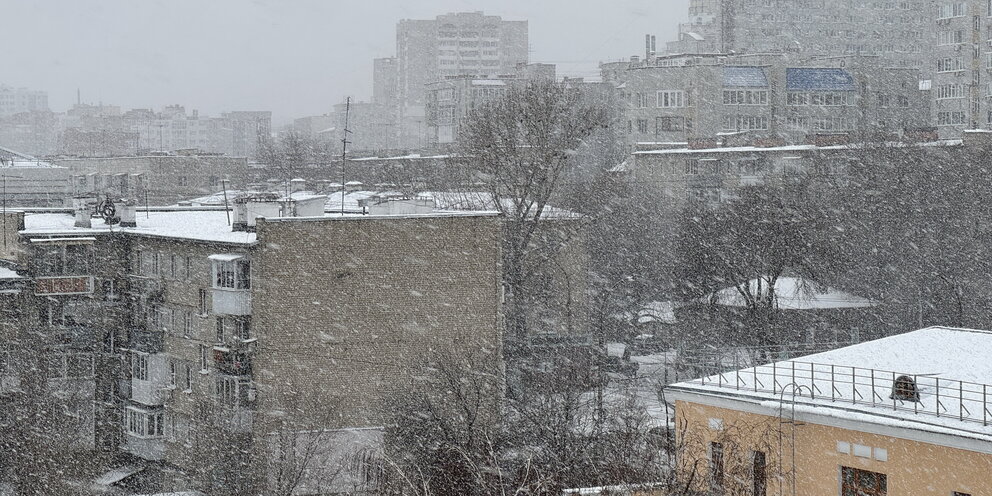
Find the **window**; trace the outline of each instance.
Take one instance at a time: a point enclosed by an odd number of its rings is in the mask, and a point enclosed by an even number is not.
[[[185,262],[184,267],[185,265],[184,278],[185,280],[189,280],[192,275],[192,261],[191,257],[187,256],[185,258]]]
[[[147,381],[148,379],[148,355],[136,353],[132,355],[132,378]]]
[[[127,430],[130,435],[147,438],[162,437],[164,433],[163,411],[149,411],[133,407],[128,407],[126,412],[127,414]]]
[[[240,289],[250,289],[250,264],[248,260],[241,259],[226,261],[214,261],[214,288]]]
[[[846,467],[842,467],[841,488],[841,496],[885,496],[887,493],[887,486],[886,475],[874,472],[858,469]]]
[[[960,58],[946,57],[937,60],[937,72],[950,72],[961,71],[965,69],[963,61]]]
[[[687,159],[685,165],[685,169],[684,171],[686,175],[694,175],[698,174],[699,164],[699,159]]]
[[[177,373],[178,365],[175,360],[170,360],[169,365],[169,385],[175,387],[177,384]]]
[[[768,105],[768,90],[723,90],[723,103],[726,105]]]
[[[724,127],[723,131],[732,132],[737,131],[764,130],[768,130],[768,118],[764,116],[751,116],[740,115],[736,116],[726,116],[724,120]]]
[[[192,364],[188,362],[185,365],[185,373],[184,390],[188,391],[192,391]]]
[[[964,42],[964,34],[963,30],[957,30],[953,31],[938,31],[938,45],[946,45],[959,44]]]
[[[206,316],[208,313],[208,303],[207,290],[200,288],[199,291],[199,314],[202,316]]]
[[[969,493],[967,493],[955,491],[953,493],[952,491],[952,496],[973,496]]]
[[[956,2],[952,3],[938,5],[937,20],[947,19],[955,17],[962,17],[966,15],[966,2]]]
[[[252,399],[251,388],[250,381],[246,378],[234,376],[220,375],[214,380],[215,388],[215,399],[222,404],[232,406],[246,406]]]
[[[176,280],[178,273],[178,263],[176,254],[170,254],[170,277]]]
[[[234,320],[235,328],[235,332],[238,338],[242,340],[248,340],[251,338],[250,325],[250,318],[237,318]]]
[[[937,100],[946,99],[959,99],[965,97],[965,90],[963,84],[946,84],[937,86],[936,97]]]
[[[716,442],[710,442],[710,479],[711,485],[715,488],[722,488],[724,481],[724,455],[722,443]]]
[[[685,130],[685,121],[683,117],[658,117],[656,120],[656,133],[663,132],[676,132]]]
[[[752,478],[753,484],[753,496],[766,496],[767,491],[766,472],[766,457],[764,452],[758,451],[753,452]]]
[[[964,111],[937,112],[937,120],[939,126],[962,125],[966,123],[966,115]]]
[[[224,343],[225,332],[224,331],[224,319],[221,317],[216,317],[216,343]]]
[[[194,324],[195,320],[194,316],[192,312],[185,311],[183,314],[183,336],[187,338],[192,337],[194,330]]]
[[[637,122],[637,129],[639,133],[648,133],[648,120],[646,119],[638,119]]]
[[[200,367],[201,371],[207,371],[208,367],[208,363],[209,353],[208,347],[204,345],[200,345],[199,347]]]
[[[787,105],[792,106],[805,106],[810,104],[810,96],[808,93],[794,92],[789,92],[787,95]]]
[[[657,94],[657,107],[662,108],[680,108],[688,106],[685,91],[659,91]]]

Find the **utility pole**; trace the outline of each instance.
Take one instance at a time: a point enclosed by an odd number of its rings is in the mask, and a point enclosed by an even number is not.
[[[349,125],[350,111],[350,96],[346,100],[346,108],[345,121],[342,140],[341,171],[341,203],[340,212],[343,216],[345,212],[345,195],[346,191],[345,182],[345,165],[348,142],[348,134],[352,132],[348,129]]]

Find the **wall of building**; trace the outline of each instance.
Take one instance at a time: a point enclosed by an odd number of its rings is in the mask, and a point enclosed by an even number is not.
[[[410,388],[432,360],[472,363],[473,367],[494,372],[491,397],[496,408],[500,398],[502,338],[501,314],[500,221],[494,217],[433,217],[264,222],[259,223],[260,250],[254,255],[253,316],[260,344],[254,362],[261,411],[271,411],[300,400],[297,395],[321,399],[324,407],[338,412],[336,427],[382,426],[389,421],[392,406]],[[318,417],[322,412],[314,411],[307,414]]]
[[[987,476],[992,467],[992,454],[977,452],[805,422],[795,425],[795,472],[796,494],[815,496],[835,496],[840,493],[840,474],[842,466],[866,470],[887,475],[888,496],[948,495],[955,491],[970,494],[984,494],[992,490],[992,480]],[[691,460],[700,460],[697,487],[701,489],[708,487],[709,469],[707,449],[711,441],[723,442],[726,452],[725,465],[749,464],[751,449],[765,450],[770,466],[785,474],[792,470],[792,424],[780,424],[778,417],[759,415],[678,400],[676,404],[679,444],[685,451],[681,455]],[[863,457],[838,452],[838,442],[886,449],[886,461],[879,460],[880,456]],[[776,479],[769,477],[768,494],[791,494],[791,478],[786,475],[781,493]],[[737,460],[730,458],[730,446],[737,444]],[[775,450],[781,446],[783,454],[780,458]],[[778,442],[780,430],[784,434],[782,443]],[[683,470],[691,465],[682,463]]]

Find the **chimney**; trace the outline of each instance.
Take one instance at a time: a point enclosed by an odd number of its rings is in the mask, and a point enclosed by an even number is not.
[[[91,213],[88,207],[87,202],[88,198],[84,197],[74,197],[73,202],[74,217],[75,219],[74,226],[81,228],[92,228]]]
[[[136,200],[123,200],[120,209],[120,227],[137,227],[136,220]]]
[[[236,198],[233,202],[232,227],[232,231],[241,232],[248,232],[247,213],[247,198]]]

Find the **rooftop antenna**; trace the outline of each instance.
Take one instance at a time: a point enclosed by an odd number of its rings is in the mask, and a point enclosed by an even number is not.
[[[348,134],[352,132],[348,129],[349,125],[350,111],[350,96],[346,100],[346,108],[345,121],[342,142],[341,169],[341,203],[340,212],[343,216],[345,212],[345,194],[347,189],[345,186],[345,165],[347,150],[347,146],[350,142],[348,139]]]
[[[227,221],[228,225],[231,225],[230,213],[226,185],[227,179],[223,179],[221,180],[223,191],[223,195],[225,208],[225,212],[227,217]]]

